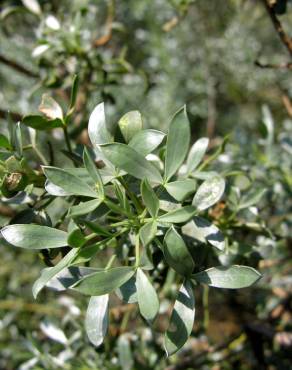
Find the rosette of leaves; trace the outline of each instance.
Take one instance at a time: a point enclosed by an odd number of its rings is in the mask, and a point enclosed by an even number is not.
[[[90,296],[85,324],[89,340],[98,347],[103,341],[108,325],[109,295],[114,294],[127,303],[137,302],[141,316],[152,326],[159,313],[159,298],[162,293],[163,277],[156,278],[170,269],[176,273],[177,295],[165,335],[165,349],[168,355],[172,355],[184,345],[192,331],[195,315],[194,290],[199,283],[213,287],[235,289],[248,287],[260,279],[260,274],[251,267],[235,265],[227,266],[210,266],[200,255],[195,247],[198,243],[215,249],[220,253],[225,253],[225,238],[216,225],[209,220],[207,210],[220,200],[224,193],[225,179],[218,173],[200,171],[208,145],[208,139],[202,138],[195,142],[190,150],[190,127],[185,106],[178,111],[171,120],[167,134],[156,130],[144,129],[140,113],[136,111],[129,112],[123,116],[115,127],[106,122],[103,102],[94,109],[89,119],[88,132],[94,150],[84,147],[83,166],[66,169],[44,166],[43,171],[47,180],[45,186],[48,195],[55,197],[66,197],[70,205],[66,215],[55,227],[33,224],[14,224],[2,228],[2,235],[6,242],[16,247],[31,249],[60,250],[63,257],[55,266],[45,268],[32,288],[35,298],[45,286],[58,290],[70,289]],[[110,259],[101,267],[94,267],[96,260],[103,261],[105,249]]]

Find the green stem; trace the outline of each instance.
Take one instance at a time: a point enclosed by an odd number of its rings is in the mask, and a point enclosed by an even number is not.
[[[140,245],[139,234],[136,234],[135,249],[135,261],[136,259],[135,267],[138,268],[140,264]]]
[[[73,154],[72,147],[71,145],[69,136],[68,131],[66,126],[63,126],[63,130],[66,143],[68,151],[72,154]]]
[[[110,268],[112,265],[116,257],[115,253],[114,255],[112,255],[110,259],[105,268],[105,270],[111,269]]]

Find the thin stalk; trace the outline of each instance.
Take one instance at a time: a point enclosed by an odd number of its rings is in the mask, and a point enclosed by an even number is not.
[[[105,270],[111,269],[110,268],[112,265],[116,257],[115,253],[114,255],[112,255],[108,263],[105,268]]]
[[[68,131],[66,126],[63,126],[63,128],[64,136],[68,151],[72,154],[73,154],[72,147],[71,145],[69,136]]]
[[[207,331],[207,330],[209,326],[209,286],[203,286],[203,298],[202,296],[203,304],[203,310],[204,314],[203,325],[205,331]]]
[[[136,259],[135,267],[139,267],[140,263],[140,245],[139,234],[136,234],[135,249],[135,261]]]
[[[32,147],[35,153],[39,158],[43,164],[47,166],[48,165],[48,161],[46,159],[39,149],[35,146]]]

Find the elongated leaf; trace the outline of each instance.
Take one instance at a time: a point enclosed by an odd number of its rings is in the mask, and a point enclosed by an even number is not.
[[[243,197],[242,198],[239,205],[238,209],[242,209],[247,208],[258,203],[264,194],[266,193],[267,189],[257,189],[257,190]]]
[[[156,235],[157,231],[157,223],[154,219],[153,221],[151,221],[142,226],[139,233],[141,241],[144,247],[145,247],[153,240]]]
[[[136,277],[134,276],[132,276],[128,281],[118,288],[115,292],[120,299],[128,303],[136,303],[137,301],[137,296],[136,281]]]
[[[97,194],[89,185],[78,177],[72,174],[65,170],[56,167],[44,166],[43,170],[48,180],[68,193],[71,194],[96,198]]]
[[[93,345],[97,347],[101,345],[107,332],[108,326],[108,310],[109,294],[104,295],[91,297],[88,306],[85,319],[85,326],[87,335],[90,341]]]
[[[38,115],[27,115],[29,116],[25,116],[22,120],[22,123],[29,127],[33,128],[37,130],[46,130],[60,127],[64,126],[62,120],[58,118],[56,119],[50,120],[42,116]]]
[[[192,221],[182,227],[182,232],[186,235],[191,237],[203,243],[207,243],[208,242],[215,247],[220,250],[224,250],[225,246],[225,241],[224,236],[218,228],[213,224],[209,221],[203,218],[195,216]]]
[[[203,158],[206,152],[209,143],[209,139],[207,138],[201,138],[194,143],[189,153],[187,160],[187,172],[189,173],[195,170]]]
[[[68,111],[67,116],[66,118],[70,117],[70,115],[74,112],[77,96],[79,84],[79,79],[78,75],[75,75],[73,79],[73,82],[71,90],[70,103]]]
[[[192,218],[195,214],[197,212],[195,207],[191,206],[186,206],[174,210],[167,213],[161,216],[157,219],[161,222],[176,223],[183,223],[187,221]]]
[[[97,296],[107,294],[116,289],[122,285],[132,277],[134,273],[134,269],[131,267],[119,267],[97,272],[85,277],[72,286],[73,289],[78,291],[86,295]]]
[[[75,217],[83,215],[88,214],[93,211],[101,204],[101,200],[97,199],[94,199],[89,201],[81,203],[70,208],[68,213],[68,217]]]
[[[218,266],[220,267],[213,267],[191,276],[198,282],[206,284],[213,287],[221,288],[234,289],[238,289],[248,287],[252,285],[256,282],[261,278],[261,274],[253,268],[246,266],[233,265],[229,267]]]
[[[124,144],[116,143],[106,144],[101,147],[102,152],[107,159],[115,166],[125,171],[136,178],[143,179],[145,178],[156,183],[162,183],[162,178],[157,168],[150,163],[142,156],[132,148]]]
[[[141,193],[143,201],[147,209],[153,218],[157,216],[159,209],[159,200],[154,191],[150,185],[148,180],[144,179],[141,184]]]
[[[72,195],[70,193],[66,191],[62,188],[58,186],[47,180],[46,179],[45,185],[45,189],[50,195],[63,197]]]
[[[66,256],[53,267],[49,267],[42,270],[41,275],[34,283],[32,288],[32,292],[35,299],[36,299],[38,294],[49,282],[52,279],[64,269],[70,265],[70,264],[74,259],[78,252],[78,250],[76,249],[72,249]]]
[[[182,180],[171,182],[166,184],[165,187],[168,193],[174,198],[179,201],[183,201],[186,197],[195,192],[196,188],[196,181],[191,179],[185,179],[187,180]]]
[[[143,317],[148,321],[153,321],[158,313],[159,309],[159,300],[155,290],[148,278],[145,274],[142,269],[138,268],[137,271],[136,283],[138,302],[140,312]]]
[[[165,180],[168,181],[176,172],[183,162],[187,153],[189,147],[190,139],[190,128],[185,106],[176,112],[170,124],[167,139],[166,149],[165,170]]]
[[[129,145],[130,146],[143,156],[147,155],[153,151],[160,145],[166,135],[163,132],[151,129],[147,129],[149,130],[143,130],[136,133],[134,137],[130,140]]]
[[[56,274],[53,278],[48,281],[46,285],[47,287],[56,291],[62,291],[66,290],[70,287],[75,283],[85,276],[89,275],[102,269],[100,269],[85,267],[69,266],[71,267],[66,267]],[[78,249],[74,249],[75,252]],[[75,261],[72,262],[75,263]]]
[[[67,233],[63,231],[45,226],[34,225],[30,224],[25,224],[21,225],[16,223],[15,225],[5,226],[1,231],[2,235],[7,242],[17,247],[31,249],[46,249],[63,247],[67,245]]]
[[[180,274],[184,276],[189,276],[192,272],[194,267],[194,263],[191,255],[181,236],[178,233],[173,226],[167,231],[164,240],[163,251],[165,258],[166,262],[176,271]]]
[[[49,120],[53,120],[58,119],[63,120],[63,114],[62,109],[58,103],[50,96],[47,94],[43,94],[41,103],[39,107],[39,111],[43,113]]]
[[[131,111],[122,116],[118,123],[119,126],[122,134],[127,144],[135,135],[135,134],[141,130],[143,125],[141,115],[139,111]]]
[[[185,282],[181,287],[172,312],[168,329],[165,335],[165,349],[168,356],[172,355],[180,349],[186,342],[188,338],[192,331],[195,315],[195,302],[194,295],[192,289],[191,283],[189,281],[185,281]]]
[[[204,210],[210,207],[214,204],[219,201],[223,194],[225,189],[225,182],[222,177],[218,175],[203,182],[198,189],[193,199],[192,204],[199,210]]]
[[[95,187],[100,197],[103,198],[104,196],[104,189],[102,179],[100,174],[87,148],[84,149],[83,158],[84,164],[88,172],[95,184]]]
[[[112,141],[112,136],[110,132],[110,128],[107,126],[105,116],[104,103],[99,103],[94,109],[90,116],[88,126],[88,134],[91,142],[94,148],[94,149],[98,149],[99,145],[101,144],[108,143]]]

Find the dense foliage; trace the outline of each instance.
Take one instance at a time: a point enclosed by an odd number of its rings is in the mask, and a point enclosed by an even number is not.
[[[288,369],[291,358],[291,235],[292,143],[291,64],[285,50],[292,56],[290,1],[228,1],[223,8],[218,1],[116,1],[5,1],[1,3],[0,52],[1,101],[0,168],[1,271],[0,367],[11,369],[133,369],[239,368]]]

